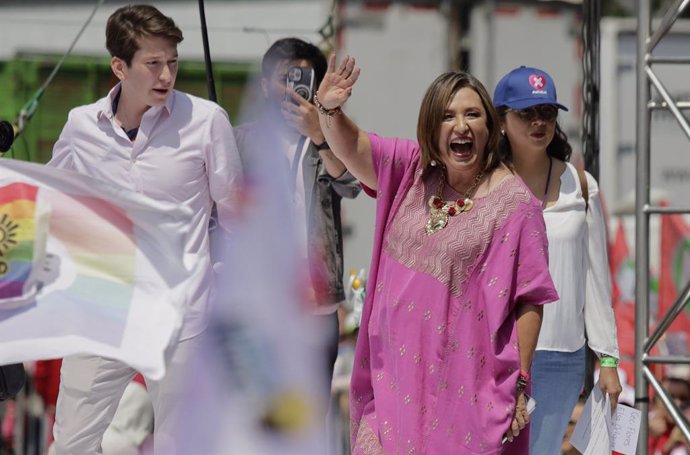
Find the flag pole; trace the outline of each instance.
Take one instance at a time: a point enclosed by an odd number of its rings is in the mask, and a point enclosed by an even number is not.
[[[199,8],[204,55],[206,76],[207,80],[208,96],[209,100],[217,103],[217,98],[212,67],[212,63],[210,53],[208,36],[205,13],[204,0],[198,0]]]

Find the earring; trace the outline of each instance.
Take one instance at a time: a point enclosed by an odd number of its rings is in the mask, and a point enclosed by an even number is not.
[[[505,130],[503,129],[501,129],[501,135],[505,136]]]
[[[433,168],[434,167],[438,164],[437,163],[436,161],[432,159],[430,162],[430,164]]]

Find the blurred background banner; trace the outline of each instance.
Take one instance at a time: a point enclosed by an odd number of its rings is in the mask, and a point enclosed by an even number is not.
[[[661,226],[660,231],[661,251],[665,253],[661,258],[661,265],[659,279],[659,318],[663,317],[671,308],[690,279],[690,227],[681,214],[661,215]],[[690,307],[686,304],[684,310],[679,314],[666,332],[665,343],[669,355],[684,355],[690,353]]]

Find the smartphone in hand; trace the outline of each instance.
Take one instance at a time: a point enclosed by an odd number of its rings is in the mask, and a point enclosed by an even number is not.
[[[286,86],[296,92],[305,99],[311,102],[313,98],[314,86],[314,69],[310,67],[305,67],[293,66],[288,68],[286,76]],[[295,103],[295,102],[287,92],[285,95],[285,100]]]

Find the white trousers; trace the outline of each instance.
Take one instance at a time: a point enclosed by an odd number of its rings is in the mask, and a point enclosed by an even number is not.
[[[101,443],[104,433],[112,421],[125,389],[136,373],[134,369],[118,361],[91,355],[77,355],[64,358],[61,370],[61,377],[54,428],[54,447],[56,455],[102,455]],[[197,354],[202,345],[202,335],[178,342],[166,355],[168,359],[165,377],[159,381],[146,380],[149,395],[153,406],[155,426],[154,435],[154,449],[156,454],[170,454],[174,445],[172,436],[176,428],[176,411],[180,410],[185,394],[182,385],[188,378],[190,359]]]
[[[101,444],[103,455],[139,455],[142,444],[151,434],[154,427],[154,421],[153,408],[146,388],[138,382],[132,380],[126,388],[110,426],[105,431]]]

